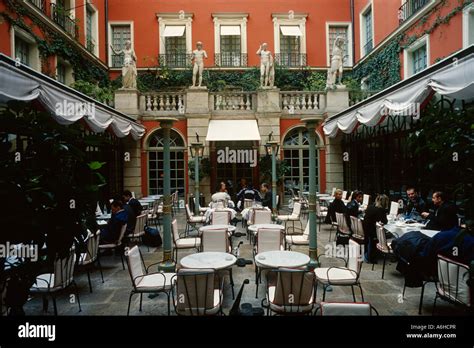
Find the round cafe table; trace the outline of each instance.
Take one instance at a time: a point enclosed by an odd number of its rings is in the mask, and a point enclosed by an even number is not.
[[[268,251],[260,253],[255,256],[255,260],[259,267],[274,268],[297,268],[305,266],[311,261],[308,255],[299,252],[291,251]]]
[[[199,228],[199,232],[201,235],[203,231],[210,230],[222,229],[226,229],[228,233],[232,234],[235,232],[236,228],[236,226],[230,225],[214,224],[216,225],[209,225],[203,226]]]
[[[180,262],[181,266],[185,268],[194,269],[216,269],[214,270],[224,269],[232,266],[236,263],[237,259],[234,255],[228,253],[222,252],[200,252],[183,257]]]
[[[285,226],[277,224],[256,224],[248,226],[248,230],[252,232],[254,235],[258,235],[257,234],[258,229],[274,229],[278,228],[283,231],[285,230]]]

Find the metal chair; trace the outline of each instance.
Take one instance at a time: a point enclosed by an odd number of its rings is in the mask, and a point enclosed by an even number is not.
[[[172,293],[173,299],[173,304],[177,315],[196,316],[223,315],[222,309],[223,297],[223,280],[216,276],[215,269],[180,269],[175,276],[176,284]]]
[[[122,241],[126,230],[127,224],[123,224],[118,240],[116,242],[107,244],[100,244],[99,246],[99,250],[114,250],[115,254],[118,251],[120,255],[122,264],[123,270],[125,270],[125,266],[123,256],[123,246]]]
[[[301,209],[301,203],[297,202],[295,202],[293,206],[293,209],[291,215],[279,215],[278,214],[277,219],[282,222],[285,222],[285,229],[287,226],[287,222],[290,221],[292,222],[292,226],[294,227],[295,220],[299,222],[301,226],[301,230],[303,227],[300,219]]]
[[[172,231],[174,248],[173,251],[175,261],[178,262],[178,249],[194,249],[198,252],[201,246],[201,238],[197,237],[181,238],[178,231],[178,224],[175,218],[172,222]]]
[[[135,227],[133,232],[126,235],[126,241],[131,242],[132,240],[136,240],[141,239],[142,245],[143,243],[143,238],[145,234],[145,227],[147,223],[147,215],[145,212],[144,214],[137,216],[136,221]],[[149,252],[149,248],[148,246],[148,250]]]
[[[393,251],[391,247],[391,243],[387,241],[385,233],[383,226],[379,223],[376,223],[376,231],[378,242],[376,245],[376,247],[384,256],[382,274],[382,279],[384,279],[384,274],[386,263],[386,259],[387,255],[389,255],[393,254]],[[373,271],[375,263],[373,264],[372,269]]]
[[[198,230],[196,226],[198,224],[204,224],[206,220],[206,216],[193,216],[192,212],[191,212],[188,204],[185,205],[186,209],[186,214],[187,222],[185,230],[185,236],[188,236],[190,231],[193,229],[198,232]]]
[[[170,293],[173,287],[173,280],[176,273],[171,273],[157,272],[149,273],[149,268],[160,263],[155,263],[145,267],[144,261],[138,246],[135,246],[130,249],[125,251],[125,255],[127,259],[128,268],[133,287],[130,294],[128,303],[127,316],[129,315],[130,310],[131,300],[134,294],[140,294],[140,305],[139,310],[142,311],[142,305],[143,293],[165,293],[168,301],[168,316],[170,313]]]
[[[321,302],[319,306],[316,310],[315,315],[319,312],[321,316],[372,316],[374,312],[377,317],[379,314],[377,310],[370,303],[362,302]]]
[[[100,230],[97,230],[95,234],[94,234],[88,230],[88,235],[85,241],[86,243],[86,252],[79,254],[77,265],[79,267],[83,267],[86,269],[90,291],[92,294],[92,285],[90,275],[90,268],[94,267],[94,266],[97,261],[102,279],[102,283],[104,283],[103,273],[100,261],[99,252]]]
[[[313,272],[297,269],[289,269],[279,268],[281,269],[271,271],[267,273],[267,288],[266,297],[262,302],[262,307],[267,307],[267,315],[271,312],[280,315],[304,315],[311,314],[315,305],[315,276]]]
[[[352,233],[351,238],[362,246],[365,242],[365,232],[363,227],[362,220],[356,217],[350,215]]]
[[[30,293],[35,294],[41,294],[43,297],[43,309],[46,310],[47,306],[46,296],[49,295],[52,297],[54,309],[54,313],[57,317],[57,311],[56,296],[70,286],[74,287],[75,296],[76,295],[80,313],[82,311],[78,289],[73,277],[76,258],[75,249],[73,245],[64,256],[56,255],[53,267],[53,272],[41,274],[37,276],[34,284],[30,289]]]
[[[293,233],[295,229],[297,229],[303,233],[299,234],[297,233],[287,234],[285,237],[285,241],[287,249],[287,250],[291,250],[292,245],[309,245],[309,226],[310,228],[309,221],[308,221],[304,230],[304,232],[300,229],[293,227],[293,231]]]

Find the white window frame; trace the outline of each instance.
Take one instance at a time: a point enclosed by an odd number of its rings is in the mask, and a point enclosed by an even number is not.
[[[179,13],[158,13],[157,18],[159,25],[159,50],[158,54],[166,54],[165,41],[163,35],[166,25],[185,25],[186,48],[187,54],[191,53],[193,49],[192,38],[192,29],[193,13],[183,13],[181,17]]]
[[[470,26],[474,26],[474,2],[463,9],[462,30],[463,44],[463,48],[466,48],[471,45],[469,43],[469,38]],[[470,41],[474,43],[474,37],[470,39],[472,40]]]
[[[74,80],[73,70],[71,65],[68,61],[56,56],[55,59],[56,74],[56,78],[57,80],[58,72],[58,63],[64,65],[66,69],[65,74],[65,83],[68,87],[69,86],[74,83],[75,79]]]
[[[427,64],[426,68],[430,66],[430,38],[428,34],[426,34],[421,37],[413,43],[408,47],[404,49],[403,54],[403,61],[404,79],[405,79],[413,75],[413,58],[412,53],[416,50],[426,44],[426,56]]]
[[[109,21],[108,24],[108,41],[110,44],[108,48],[108,64],[111,70],[112,69],[122,69],[119,67],[112,67],[112,58],[113,52],[110,46],[111,44],[112,46],[112,37],[113,31],[112,33],[113,26],[126,26],[126,25],[130,26],[130,39],[132,47],[134,47],[134,22],[132,21]]]
[[[247,54],[247,21],[248,15],[247,13],[225,14],[215,13],[217,14],[212,14],[214,23],[214,45],[216,54],[221,54],[221,26],[229,26],[231,25],[240,26],[241,48],[241,54]]]
[[[76,16],[76,0],[69,0],[70,8],[69,6],[70,12],[70,18],[73,20],[75,20]],[[57,0],[51,0],[50,4],[54,4],[56,5]]]
[[[299,26],[302,35],[300,38],[300,54],[307,54],[306,35],[306,20],[307,14],[300,14],[294,13],[294,18],[292,19],[289,18],[288,14],[272,14],[274,27],[274,54],[280,54],[280,26]]]
[[[31,34],[20,28],[13,25],[10,30],[11,53],[12,59],[16,60],[15,52],[16,54],[15,45],[15,38],[18,37],[22,40],[26,42],[30,45],[29,55],[29,67],[37,71],[41,72],[41,61],[37,42],[34,39]]]
[[[375,35],[374,21],[375,15],[374,11],[373,0],[369,0],[371,1],[360,11],[359,16],[359,23],[360,45],[360,56],[361,58],[365,56],[364,47],[367,44],[366,39],[366,35],[365,28],[366,30],[365,20],[365,16],[370,9],[371,11],[371,29],[372,33],[371,33],[373,49],[371,50],[375,49]]]
[[[352,26],[351,22],[326,22],[326,49],[327,55],[326,53],[327,66],[331,66],[330,58],[332,47],[330,47],[329,32],[330,27],[346,27],[347,29],[348,40],[345,44],[348,48],[348,61],[342,66],[347,67],[352,67],[354,63],[353,47],[352,30]]]
[[[92,28],[92,38],[94,42],[94,51],[92,52],[95,56],[99,56],[99,49],[100,45],[99,40],[99,23],[98,19],[99,17],[99,13],[98,9],[95,5],[91,3],[91,0],[87,0],[87,2],[85,6],[84,7],[84,37],[85,39],[84,43],[87,50],[87,7],[89,7],[94,13],[92,19],[93,19]]]

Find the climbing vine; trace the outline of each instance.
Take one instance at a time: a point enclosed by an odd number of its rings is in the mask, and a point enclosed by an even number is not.
[[[360,89],[360,83],[363,78],[368,78],[369,89],[374,90],[382,90],[391,86],[401,80],[400,71],[401,67],[400,60],[400,53],[421,37],[425,35],[430,34],[440,26],[449,24],[450,20],[467,6],[473,2],[473,0],[458,0],[458,6],[454,7],[450,12],[443,16],[438,13],[441,9],[449,4],[449,0],[443,0],[435,7],[421,18],[413,28],[419,31],[415,34],[409,35],[403,32],[392,39],[379,50],[381,51],[376,52],[365,61],[355,67],[352,72],[352,78],[357,81]],[[434,20],[429,20],[435,12],[438,12]]]
[[[55,73],[48,63],[48,57],[57,56],[69,62],[73,69],[76,81],[81,80],[97,83],[101,87],[108,86],[110,82],[108,76],[107,70],[80,54],[74,44],[65,39],[63,36],[48,27],[40,20],[32,16],[30,18],[33,24],[29,25],[24,21],[24,17],[28,16],[26,9],[20,3],[10,0],[4,0],[8,10],[0,13],[9,24],[20,28],[29,33],[37,43],[43,66],[45,73],[53,77]],[[35,29],[39,29],[42,34],[42,38],[35,33]]]

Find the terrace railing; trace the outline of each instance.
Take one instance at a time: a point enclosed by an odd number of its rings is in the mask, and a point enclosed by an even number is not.
[[[247,54],[231,52],[223,52],[221,53],[216,53],[215,56],[215,66],[222,67],[246,67],[247,65]]]
[[[55,4],[51,3],[51,16],[54,22],[64,29],[69,35],[76,39],[78,38],[78,28],[75,21],[69,17],[69,16],[63,8],[59,7]]]
[[[140,105],[143,110],[147,113],[166,114],[184,114],[186,107],[186,100],[184,92],[147,92],[142,94],[141,100],[143,105]]]
[[[165,54],[160,54],[158,58],[159,65],[161,66],[165,66],[171,68],[186,68],[191,66],[192,54],[184,53],[167,53]]]
[[[255,101],[256,97],[256,93],[252,92],[242,92],[214,92],[209,94],[211,111],[253,111],[256,105]]]
[[[281,108],[283,112],[294,113],[313,113],[317,112],[326,108],[326,98],[325,92],[313,91],[307,91],[309,92],[301,91],[294,92],[292,91],[281,91],[280,96]]]
[[[430,0],[408,0],[399,8],[398,13],[399,25],[403,24],[406,21],[422,9],[426,4],[430,2]]]
[[[292,67],[303,67],[307,65],[307,56],[306,54],[291,52],[288,52],[284,53],[276,53],[275,56],[275,61],[278,65],[291,68]]]

